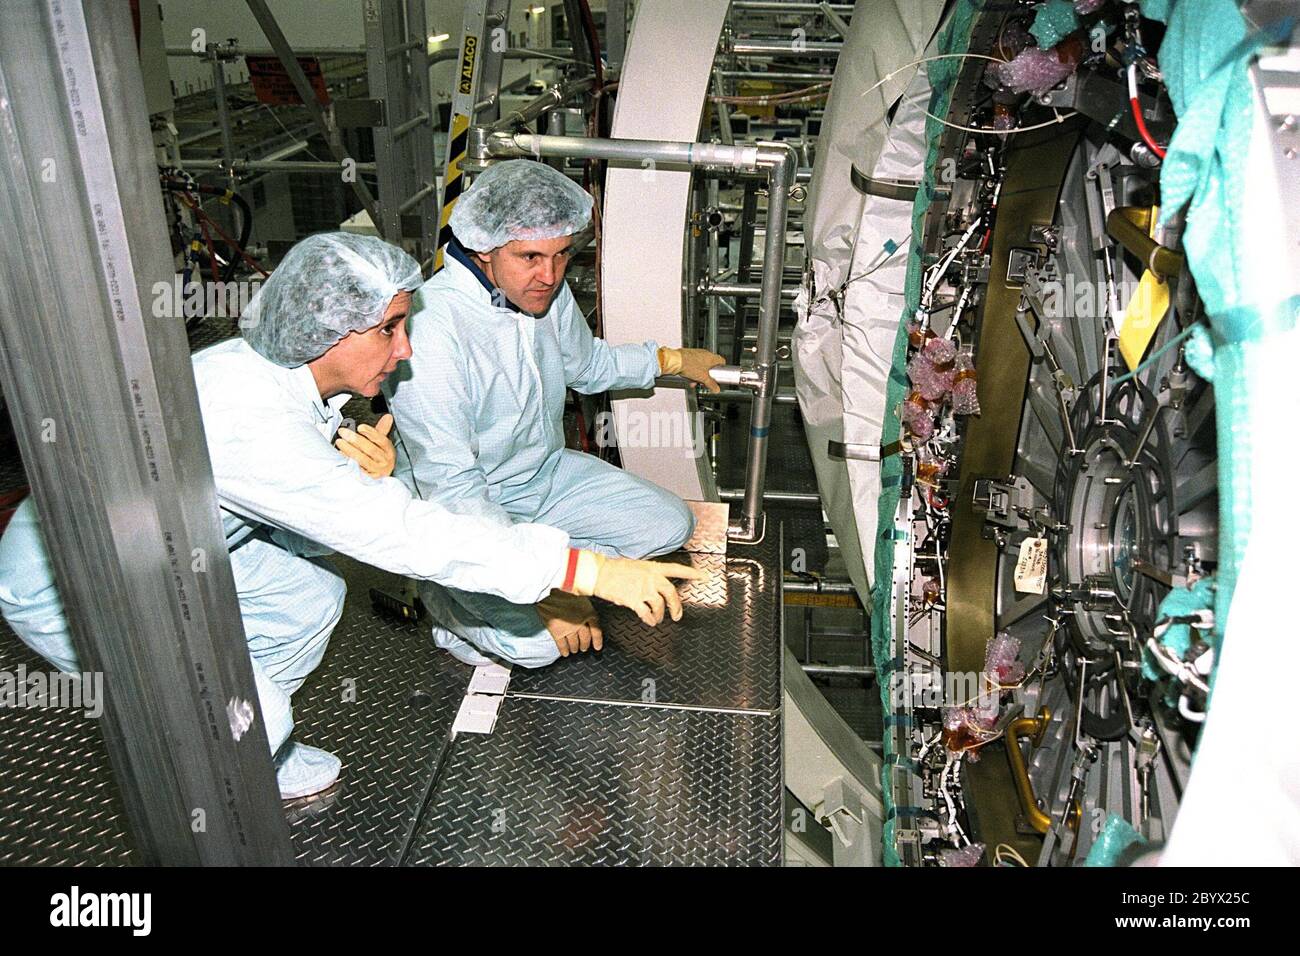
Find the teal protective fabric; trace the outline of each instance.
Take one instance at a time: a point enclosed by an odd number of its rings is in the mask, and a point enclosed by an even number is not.
[[[1190,267],[1217,334],[1229,342],[1269,332],[1256,313],[1259,291],[1250,280],[1251,264],[1235,252],[1244,225],[1241,221],[1247,147],[1250,139],[1253,105],[1247,70],[1252,54],[1273,36],[1262,31],[1251,34],[1234,0],[1143,0],[1143,15],[1167,22],[1167,31],[1158,51],[1158,61],[1178,122],[1161,169],[1161,220],[1166,223],[1182,206],[1188,209],[1183,241]],[[1294,326],[1294,308],[1288,321]]]
[[[1191,338],[1186,355],[1198,373],[1215,382],[1220,509],[1218,589],[1216,599],[1216,640],[1221,633],[1254,517],[1249,494],[1255,428],[1251,424],[1259,412],[1258,377],[1252,373],[1270,340],[1297,327],[1300,296],[1277,300],[1276,284],[1268,281],[1254,257],[1241,254],[1250,225],[1243,221],[1247,154],[1250,146],[1254,105],[1247,69],[1257,49],[1291,33],[1293,18],[1267,30],[1251,31],[1233,0],[1142,0],[1143,15],[1168,24],[1157,57],[1178,121],[1161,170],[1161,220],[1166,222],[1185,205],[1187,216],[1183,239],[1188,264],[1209,317],[1210,331]]]
[[[1189,588],[1175,588],[1160,602],[1156,619],[1187,617],[1214,606],[1216,590],[1214,579],[1207,577],[1200,580]],[[1185,659],[1192,642],[1192,626],[1184,623],[1176,623],[1169,626],[1160,639],[1160,644],[1172,651],[1180,659]],[[1160,680],[1167,675],[1148,651],[1144,647],[1142,668],[1144,677],[1153,681]]]
[[[1107,818],[1084,863],[1085,867],[1117,867],[1120,856],[1135,844],[1145,845],[1147,842],[1127,820],[1112,813]]]
[[[1029,32],[1036,40],[1039,47],[1045,50],[1055,46],[1063,38],[1079,28],[1080,20],[1071,0],[1048,0],[1038,10]]]
[[[905,287],[906,304],[899,320],[885,402],[886,410],[896,408],[904,399],[908,383],[905,372],[907,341],[906,326],[919,304],[923,277],[923,220],[935,191],[934,175],[943,123],[933,117],[947,117],[953,86],[965,60],[950,58],[929,61],[925,66],[932,90],[925,131],[929,146],[921,184],[913,207],[912,234]],[[871,641],[887,728],[900,719],[894,712],[890,676],[897,665],[889,656],[893,621],[889,609],[894,565],[895,515],[899,504],[903,465],[898,454],[883,458],[881,465],[882,490],[878,508],[878,534],[874,551],[874,585],[872,594]],[[909,809],[894,806],[892,778],[901,758],[893,749],[891,732],[884,733],[884,757],[881,770],[885,820],[882,832],[884,865],[901,865],[894,843],[897,817]],[[973,19],[983,6],[983,0],[960,0],[936,42],[940,54],[964,53],[968,49]],[[886,413],[880,442],[886,446],[899,441],[901,424],[896,414]]]

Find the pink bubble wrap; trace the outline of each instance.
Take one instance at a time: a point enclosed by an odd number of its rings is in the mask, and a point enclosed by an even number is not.
[[[935,426],[935,418],[933,413],[921,403],[909,399],[900,406],[900,419],[914,437],[920,441],[926,441],[933,435]]]
[[[968,351],[964,350],[957,355],[954,364],[954,380],[952,386],[952,404],[954,413],[962,415],[979,415],[981,410],[978,398],[973,357]]]
[[[935,338],[928,341],[921,352],[925,358],[938,368],[950,365],[955,361],[957,350],[951,341],[945,338]]]
[[[959,849],[946,848],[939,851],[940,865],[946,868],[958,867],[963,868],[977,867],[983,856],[985,848],[984,843],[973,843]]]
[[[985,674],[1002,686],[1016,685],[1025,675],[1025,666],[1018,658],[1022,643],[1005,632],[998,632],[987,644],[986,651]]]
[[[952,401],[954,413],[964,415],[979,415],[981,411],[977,394],[977,384],[975,379],[968,378],[954,382],[952,390]]]
[[[995,699],[987,695],[972,706],[967,705],[945,708],[943,721],[945,728],[951,731],[958,731],[965,727],[971,729],[982,737],[996,725],[999,709]]]
[[[1075,11],[1081,15],[1087,15],[1092,13],[1105,4],[1106,0],[1075,0],[1074,5]]]
[[[1004,86],[1017,93],[1028,92],[1041,93],[1054,87],[1075,71],[1075,65],[1061,62],[1053,49],[1043,50],[1036,47],[1031,47],[1024,50],[1009,62],[993,66],[998,78]]]
[[[923,351],[914,356],[907,366],[907,374],[914,389],[928,402],[937,403],[946,397],[954,384],[955,372],[951,370],[941,372],[927,357]]]
[[[953,753],[964,752],[971,761],[979,761],[979,747],[993,737],[991,732],[996,724],[1000,708],[996,699],[990,695],[980,700],[978,706],[959,706],[946,708],[943,713],[944,739],[945,746]]]
[[[992,129],[999,131],[1005,131],[1015,128],[1017,124],[1016,116],[1008,112],[1000,112],[996,112],[992,124]]]

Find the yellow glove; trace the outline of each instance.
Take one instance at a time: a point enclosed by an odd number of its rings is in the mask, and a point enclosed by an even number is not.
[[[703,349],[675,349],[661,346],[658,350],[658,356],[661,373],[680,375],[705,386],[712,392],[720,392],[720,387],[709,374],[709,369],[726,364],[726,360],[721,356]]]
[[[335,445],[341,453],[357,462],[365,473],[373,478],[391,477],[395,464],[395,448],[387,436],[393,425],[393,415],[385,414],[374,427],[363,423],[355,432],[344,427],[338,430]]]
[[[678,564],[615,558],[584,550],[577,553],[577,564],[571,592],[584,596],[595,596],[633,610],[648,627],[661,623],[666,607],[675,622],[682,617],[682,604],[672,579],[703,580],[709,576],[706,571]]]
[[[594,607],[587,598],[554,588],[548,596],[536,605],[537,610],[562,656],[567,656],[571,653],[585,652],[590,649],[601,650],[603,645],[603,633]]]

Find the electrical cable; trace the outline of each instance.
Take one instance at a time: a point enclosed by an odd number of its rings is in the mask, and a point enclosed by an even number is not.
[[[1077,111],[1070,111],[1063,114],[1054,110],[1055,118],[1051,120],[1040,123],[1022,127],[1015,127],[1003,130],[987,127],[973,127],[956,124],[928,112],[922,108],[923,113],[928,117],[950,128],[977,134],[994,135],[1006,135],[1027,132],[1057,125],[1063,123],[1077,115]]]
[[[205,213],[197,203],[190,199],[182,193],[181,198],[196,214],[208,222],[215,231],[250,265],[265,277],[269,277],[270,273],[227,233],[213,220]]]
[[[1135,61],[1127,67],[1127,81],[1129,100],[1132,113],[1140,135],[1145,143],[1162,161],[1166,155],[1166,150],[1157,143],[1149,131],[1143,118],[1138,93],[1136,76],[1137,72],[1137,65]]]
[[[186,180],[162,179],[163,189],[183,194],[200,194],[216,196],[224,203],[233,204],[240,210],[240,222],[239,237],[236,243],[239,249],[246,248],[251,236],[253,221],[253,212],[245,199],[238,193],[232,190],[198,183],[188,178]],[[226,267],[219,277],[214,267],[213,279],[228,283],[233,278],[236,267],[236,254],[238,249],[232,246]]]
[[[831,83],[825,82],[777,94],[753,96],[737,96],[711,95],[706,98],[711,102],[724,103],[730,105],[763,105],[788,103],[829,96]]]

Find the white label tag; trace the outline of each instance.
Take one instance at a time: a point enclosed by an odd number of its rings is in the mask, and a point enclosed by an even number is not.
[[[1028,538],[1022,543],[1014,575],[1015,588],[1017,592],[1041,594],[1045,593],[1047,570],[1047,540],[1043,537]]]
[[[468,694],[504,695],[509,683],[511,672],[511,668],[495,663],[481,665],[476,667],[468,685]]]

